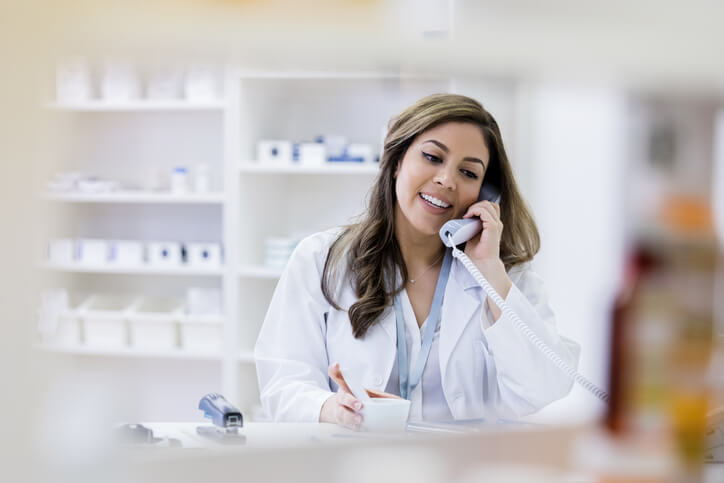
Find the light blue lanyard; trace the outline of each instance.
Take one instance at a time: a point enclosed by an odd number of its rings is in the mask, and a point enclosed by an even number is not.
[[[448,250],[445,255],[437,283],[430,312],[425,322],[426,327],[417,361],[414,367],[412,376],[410,375],[405,334],[405,323],[399,293],[395,299],[395,304],[397,335],[398,367],[399,374],[400,394],[402,398],[407,399],[420,382],[431,348],[435,332],[440,321],[440,315],[443,298],[452,262],[451,250]]]

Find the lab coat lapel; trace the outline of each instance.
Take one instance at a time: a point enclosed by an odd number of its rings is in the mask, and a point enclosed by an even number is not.
[[[384,330],[389,336],[391,338],[392,342],[396,344],[397,339],[395,314],[394,307],[391,306],[386,308],[380,317],[378,324],[381,325]]]
[[[481,305],[478,293],[475,289],[478,285],[459,261],[454,260],[444,297],[441,313],[441,321],[439,345],[440,368],[443,385],[446,378],[446,369],[452,352],[474,313]]]

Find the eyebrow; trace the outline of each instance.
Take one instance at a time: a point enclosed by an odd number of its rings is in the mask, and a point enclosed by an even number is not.
[[[430,139],[423,142],[422,144],[428,143],[433,143],[441,149],[446,153],[450,152],[449,151],[448,147],[442,143],[434,139]],[[473,157],[465,157],[462,161],[467,161],[479,163],[483,166],[484,169],[487,169],[486,165],[481,159]]]

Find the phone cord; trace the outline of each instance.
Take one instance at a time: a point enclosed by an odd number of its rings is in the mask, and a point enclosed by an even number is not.
[[[518,316],[505,302],[483,276],[475,265],[465,254],[465,253],[454,246],[451,235],[447,237],[452,248],[454,257],[459,259],[487,294],[496,304],[500,309],[513,323],[515,327],[519,330],[560,369],[586,389],[601,400],[605,402],[609,402],[609,395],[590,381],[580,374],[563,360],[522,321]]]

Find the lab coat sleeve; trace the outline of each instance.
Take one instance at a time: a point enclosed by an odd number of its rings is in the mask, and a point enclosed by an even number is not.
[[[520,417],[533,413],[570,392],[574,381],[562,371],[537,347],[522,333],[506,315],[502,314],[498,321],[491,325],[490,315],[481,318],[486,343],[484,349],[486,362],[495,364],[487,370],[494,370],[497,387],[490,392],[498,415]],[[549,304],[542,279],[526,265],[510,274],[513,284],[505,300],[508,305],[535,334],[570,366],[577,370],[580,349],[578,344],[558,334],[555,325],[555,316]]]
[[[320,283],[329,243],[325,238],[328,234],[324,233],[310,236],[301,241],[292,255],[276,287],[255,347],[255,356],[261,403],[266,415],[275,421],[318,422],[322,405],[333,393],[330,389],[327,372],[328,364],[326,348],[326,314],[330,307],[322,293]]]

